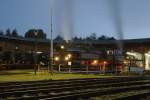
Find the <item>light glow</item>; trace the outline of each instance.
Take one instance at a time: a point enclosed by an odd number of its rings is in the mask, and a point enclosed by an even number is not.
[[[98,60],[93,60],[92,65],[97,65],[98,64]]]
[[[55,61],[59,61],[59,57],[55,57],[54,59]]]
[[[64,49],[64,45],[61,45],[61,49]]]
[[[69,59],[69,57],[65,57],[65,60],[68,61]]]
[[[107,64],[106,60],[105,62],[104,60],[104,64]]]
[[[150,53],[148,52],[149,53],[145,53],[145,70],[150,70]]]
[[[73,56],[70,54],[68,54],[68,58],[71,58]]]

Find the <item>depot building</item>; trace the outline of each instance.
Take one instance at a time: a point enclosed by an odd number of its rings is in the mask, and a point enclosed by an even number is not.
[[[146,38],[142,39],[136,39],[116,40],[89,40],[91,41],[84,40],[68,41],[70,42],[62,41],[54,41],[54,58],[55,56],[64,55],[70,53],[72,54],[72,60],[75,62],[71,64],[79,64],[83,65],[96,66],[96,70],[102,69],[107,70],[121,70],[119,71],[126,70],[130,70],[138,68],[142,68],[145,70],[150,70],[150,38]],[[28,54],[39,53],[43,53],[48,56],[49,56],[50,50],[50,40],[35,39],[23,38],[12,37],[4,36],[0,36],[0,55],[1,53],[0,62],[1,64],[5,63],[6,64],[9,62],[4,60],[16,60],[16,58],[12,56],[16,54]],[[24,61],[14,61],[8,63],[30,63],[30,61],[33,63],[32,55],[25,58],[27,59],[31,59],[26,62]],[[10,57],[6,56],[4,59],[2,55],[5,53],[7,54],[11,53]],[[24,57],[22,55],[19,59],[18,57],[19,60]],[[65,46],[62,48],[60,47]],[[106,68],[101,68],[104,67]]]

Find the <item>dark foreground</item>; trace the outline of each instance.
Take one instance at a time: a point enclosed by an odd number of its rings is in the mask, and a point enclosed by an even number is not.
[[[150,78],[140,77],[116,77],[114,78],[98,78],[80,79],[60,80],[56,80],[27,82],[22,82],[4,83],[0,83],[0,100],[100,100],[101,97],[102,99],[103,100],[108,100],[113,99],[118,100],[135,100],[146,99],[148,100],[150,93]],[[117,96],[122,93],[126,94],[131,92],[130,96],[129,94],[124,96]],[[111,97],[110,95],[117,95],[112,98]],[[142,92],[135,92],[134,94],[134,91],[144,91]],[[95,98],[93,97],[97,97],[97,99]],[[107,98],[107,97],[109,97],[111,98]]]

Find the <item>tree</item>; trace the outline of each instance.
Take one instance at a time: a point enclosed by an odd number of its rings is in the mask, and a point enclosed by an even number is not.
[[[15,28],[12,32],[12,36],[14,37],[18,37],[18,34],[16,29]]]
[[[101,36],[97,39],[100,40],[117,40],[113,37],[108,37],[104,35]]]
[[[92,40],[96,40],[97,38],[97,37],[96,33],[92,33],[90,36],[91,41]]]
[[[97,37],[96,33],[91,33],[91,35],[87,37],[86,36],[86,40],[96,40],[97,38]]]
[[[3,31],[1,29],[0,31],[0,35],[4,35]]]
[[[11,36],[11,34],[10,29],[7,29],[6,32],[6,36]]]
[[[54,40],[57,41],[63,41],[64,40],[63,37],[62,38],[59,34]]]
[[[99,37],[98,40],[107,40],[107,37],[104,35],[103,35]]]
[[[82,40],[82,38],[80,37],[75,36],[73,39],[74,41],[78,40]]]
[[[38,29],[38,33],[37,38],[46,39],[46,35],[42,29]]]
[[[28,30],[25,34],[25,38],[35,38],[46,39],[46,35],[42,29],[36,29],[38,30],[34,29],[32,29]],[[37,32],[37,35],[35,35],[35,32]]]
[[[107,38],[110,40],[117,40],[113,37],[109,37],[111,38]]]
[[[2,56],[2,58],[3,62],[7,63],[7,64],[12,62],[12,56],[11,58],[12,52],[6,51],[5,51]]]

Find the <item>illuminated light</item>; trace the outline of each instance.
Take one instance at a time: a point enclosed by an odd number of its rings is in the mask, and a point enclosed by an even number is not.
[[[98,64],[98,60],[92,60],[94,61],[90,64],[94,65],[97,65]]]
[[[71,58],[72,55],[70,54],[68,54],[68,58]]]
[[[65,57],[65,60],[68,61],[70,59],[67,57]]]
[[[149,53],[145,53],[145,57],[146,56],[150,57],[150,54]]]
[[[112,50],[108,50],[107,53],[108,55],[112,55],[113,53],[113,51]]]
[[[95,60],[93,62],[94,64],[98,64],[96,63],[99,61]]]
[[[128,52],[125,53],[128,55],[136,56],[136,53]]]
[[[105,62],[104,60],[104,64],[107,64],[106,60]]]
[[[145,53],[145,70],[150,70],[150,53],[148,52],[149,53]]]
[[[18,46],[16,46],[15,49],[18,50]]]
[[[125,61],[122,63],[126,64],[129,62]]]
[[[55,61],[59,61],[59,57],[55,57],[54,59]]]
[[[40,54],[43,52],[38,51],[35,53]]]
[[[61,49],[64,49],[64,45],[61,45]]]

